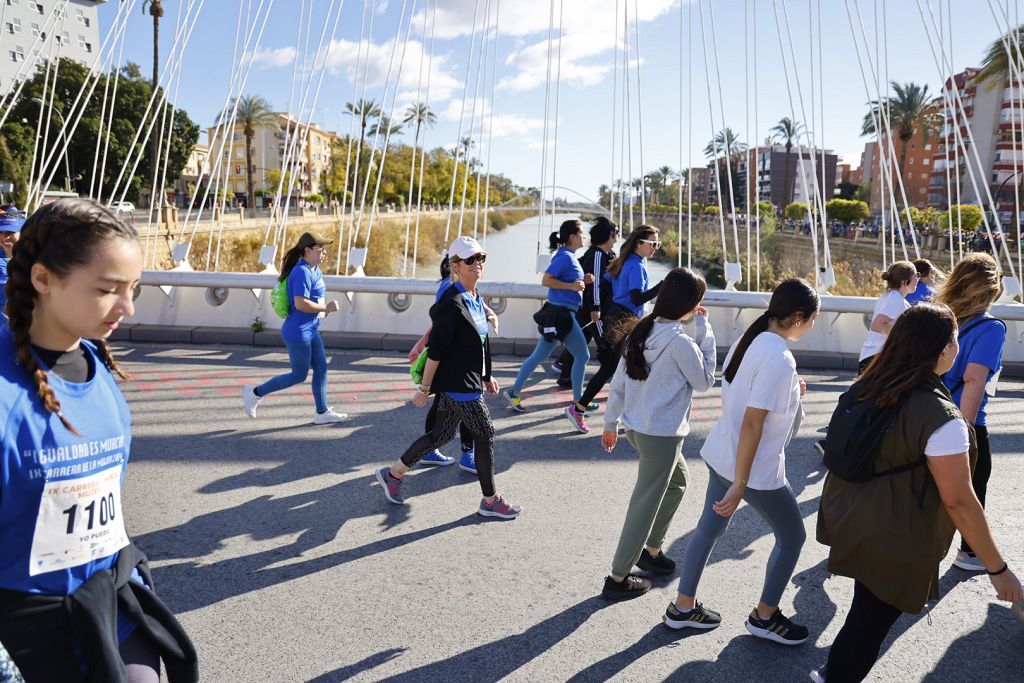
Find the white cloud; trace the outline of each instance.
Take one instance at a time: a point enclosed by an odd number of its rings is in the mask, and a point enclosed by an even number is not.
[[[411,102],[416,99],[416,92],[420,91],[420,99],[426,98],[428,62],[430,66],[429,81],[429,99],[431,103],[444,102],[463,87],[462,81],[451,74],[448,56],[436,52],[431,58],[421,41],[409,39],[402,60],[404,40],[400,41],[394,55],[389,92],[394,86],[394,80],[398,75],[401,61],[401,71],[398,83],[399,89],[399,102]],[[327,62],[328,69],[333,73],[342,72],[350,84],[361,83],[365,69],[367,97],[375,97],[380,100],[380,92],[388,78],[389,65],[391,65],[395,39],[380,44],[363,42],[361,53],[357,41],[335,40],[330,44]],[[421,82],[421,59],[423,72]]]
[[[268,68],[276,68],[291,65],[296,56],[296,49],[293,47],[280,47],[282,48],[257,49],[252,56],[252,65]]]

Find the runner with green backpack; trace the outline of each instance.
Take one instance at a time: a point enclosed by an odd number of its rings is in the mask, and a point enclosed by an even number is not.
[[[277,376],[258,386],[246,384],[243,388],[243,405],[249,417],[255,419],[258,405],[263,396],[304,382],[311,367],[313,371],[312,390],[316,411],[312,420],[314,424],[331,424],[343,421],[348,415],[336,412],[327,405],[326,385],[327,369],[326,353],[319,331],[320,318],[339,310],[337,301],[325,301],[326,287],[320,267],[325,257],[325,247],[333,242],[316,233],[306,232],[301,235],[296,245],[285,254],[279,279],[271,294],[271,304],[276,313],[285,319],[280,332],[288,350],[291,372]]]

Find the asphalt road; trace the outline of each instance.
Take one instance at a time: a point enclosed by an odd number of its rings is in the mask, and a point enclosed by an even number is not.
[[[240,386],[287,370],[287,356],[274,348],[119,345],[118,350],[135,379],[124,387],[134,415],[134,435],[125,500],[128,528],[151,561],[158,589],[197,644],[205,681],[653,681],[805,681],[809,670],[822,663],[849,606],[853,581],[827,574],[825,549],[812,539],[824,472],[812,445],[850,374],[808,371],[807,419],[787,455],[788,475],[805,517],[808,540],[781,607],[813,632],[811,641],[788,649],[750,636],[742,624],[757,599],[773,536],[764,522],[744,504],[710,559],[698,597],[723,615],[722,627],[693,635],[668,631],[659,618],[675,591],[675,579],[660,580],[649,595],[611,606],[599,598],[635,478],[635,454],[624,439],[611,456],[600,449],[598,436],[573,434],[561,412],[569,397],[539,368],[524,397],[531,413],[515,416],[495,399],[497,487],[525,510],[515,522],[485,521],[474,514],[481,493],[474,477],[453,467],[414,471],[405,486],[408,506],[388,504],[371,474],[422,433],[424,413],[406,403],[412,389],[402,355],[351,351],[330,353],[329,394],[334,408],[352,416],[342,425],[313,426],[309,384],[266,398],[253,422],[242,411]],[[1024,629],[998,601],[987,579],[950,567],[951,554],[940,569],[943,597],[924,615],[900,618],[870,679],[874,681],[1024,681]],[[995,471],[989,491],[989,522],[1011,566],[1024,570],[1024,433],[1020,419],[1024,382],[1005,381],[990,410]],[[679,561],[702,504],[708,474],[697,452],[717,413],[718,388],[695,400],[692,433],[683,447],[692,480],[669,533],[665,553]],[[499,359],[498,380],[509,384],[520,360]]]

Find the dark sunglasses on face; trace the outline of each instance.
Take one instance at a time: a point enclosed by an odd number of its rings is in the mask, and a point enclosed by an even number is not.
[[[463,260],[464,264],[471,266],[478,262],[482,264],[486,263],[487,255],[485,254],[478,254],[469,257]]]

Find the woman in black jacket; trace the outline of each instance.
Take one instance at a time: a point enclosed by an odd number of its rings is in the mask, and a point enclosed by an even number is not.
[[[486,307],[477,291],[477,285],[482,276],[487,255],[477,241],[468,237],[458,237],[448,251],[452,272],[457,278],[430,310],[432,325],[428,343],[428,358],[423,373],[423,381],[412,400],[415,407],[424,408],[431,393],[435,396],[437,415],[433,428],[415,441],[393,465],[377,470],[376,476],[388,501],[397,504],[405,504],[401,489],[405,473],[425,456],[453,439],[462,423],[473,433],[477,472],[483,495],[477,514],[506,519],[516,518],[522,509],[511,504],[496,492],[493,473],[493,447],[495,431],[482,393],[496,395],[499,390],[498,382],[492,378]]]

